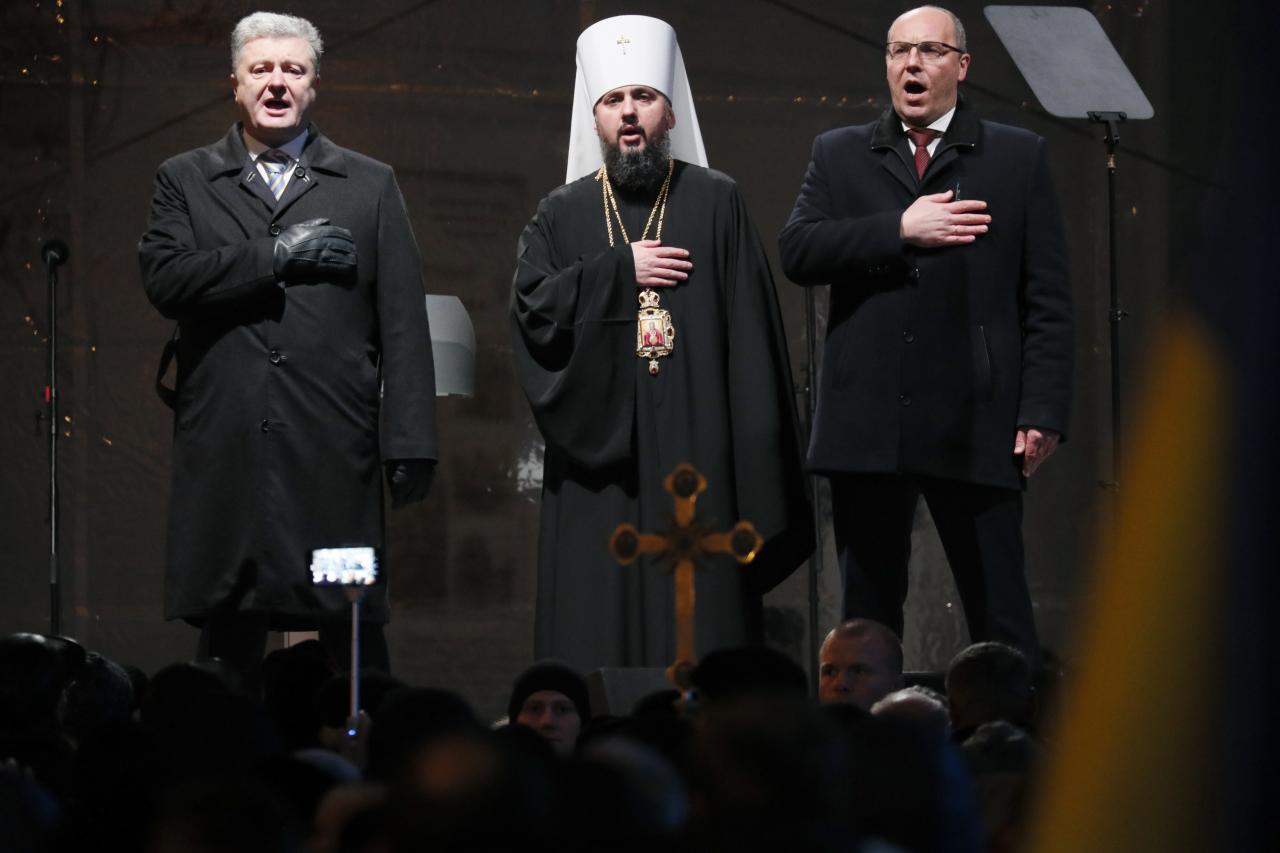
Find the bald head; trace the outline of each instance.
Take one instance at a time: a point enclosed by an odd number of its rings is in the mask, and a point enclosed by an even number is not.
[[[916,723],[945,739],[950,733],[950,723],[948,707],[944,697],[925,687],[917,685],[895,691],[876,702],[871,709],[872,716],[899,718]]]
[[[875,702],[901,687],[903,661],[900,641],[894,632],[880,623],[866,619],[853,619],[839,625],[828,634],[820,649],[819,698],[823,704],[847,703],[869,710]]]
[[[953,13],[940,7],[924,6],[908,11],[894,20],[887,33],[886,76],[894,108],[901,120],[912,127],[925,128],[956,106],[958,98],[958,84],[966,78],[970,60],[966,45],[963,25]]]

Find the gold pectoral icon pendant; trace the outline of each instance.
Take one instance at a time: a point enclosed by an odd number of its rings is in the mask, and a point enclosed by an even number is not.
[[[659,358],[671,355],[674,347],[675,331],[670,312],[659,307],[659,295],[655,290],[648,288],[639,293],[640,309],[638,313],[637,328],[637,344],[636,353],[639,358],[648,359],[648,370],[651,375],[656,375],[659,371]]]

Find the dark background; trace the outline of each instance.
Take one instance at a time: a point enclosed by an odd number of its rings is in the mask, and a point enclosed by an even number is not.
[[[401,678],[458,689],[487,714],[500,712],[511,677],[530,661],[541,444],[512,371],[505,315],[516,237],[542,196],[563,180],[577,32],[598,18],[630,12],[664,17],[679,33],[711,165],[737,178],[776,269],[776,235],[794,202],[815,133],[875,118],[887,104],[882,47],[888,23],[911,4],[896,2],[592,2],[588,0],[395,0],[258,3],[197,0],[4,0],[0,17],[0,261],[0,553],[4,554],[0,632],[48,628],[47,436],[37,421],[46,369],[46,283],[38,249],[51,236],[68,241],[73,259],[62,271],[59,314],[61,536],[63,630],[111,657],[149,669],[192,654],[196,630],[161,620],[162,558],[172,418],[151,389],[159,353],[172,328],[143,297],[135,255],[159,161],[214,140],[236,119],[228,81],[230,29],[242,15],[263,8],[305,15],[318,25],[327,43],[314,119],[335,141],[394,165],[410,211],[430,292],[459,295],[474,319],[478,341],[476,398],[440,400],[443,457],[429,502],[389,516],[393,662]],[[1076,400],[1070,441],[1035,478],[1025,504],[1028,572],[1044,644],[1062,654],[1085,607],[1087,569],[1111,511],[1109,418],[1106,181],[1100,128],[1044,115],[974,1],[950,5],[966,22],[973,62],[965,92],[988,117],[1046,135],[1068,228],[1077,316]],[[1123,349],[1125,388],[1137,385],[1151,336],[1188,287],[1185,245],[1199,231],[1220,129],[1216,119],[1233,94],[1231,74],[1212,56],[1239,37],[1231,3],[1135,2],[1080,4],[1094,13],[1156,108],[1155,119],[1124,126],[1120,157],[1119,264],[1129,312]],[[909,668],[940,668],[964,643],[963,622],[936,538],[922,512],[906,641]],[[801,571],[769,597],[770,640],[807,662],[809,577]],[[803,292],[776,274],[800,386],[807,346]],[[832,625],[838,580],[829,544],[817,570],[820,633]]]

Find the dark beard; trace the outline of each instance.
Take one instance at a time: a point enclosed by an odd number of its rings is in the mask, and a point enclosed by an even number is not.
[[[617,189],[634,192],[657,189],[668,173],[670,160],[670,139],[667,133],[657,140],[651,140],[641,149],[622,150],[620,146],[603,141],[601,143],[603,157],[609,179]]]

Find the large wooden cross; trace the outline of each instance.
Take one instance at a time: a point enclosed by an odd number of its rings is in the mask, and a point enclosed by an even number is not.
[[[675,571],[676,659],[666,670],[668,680],[683,692],[690,687],[690,675],[696,661],[694,649],[695,601],[694,569],[697,558],[718,554],[728,554],[740,564],[750,564],[764,542],[750,521],[740,521],[727,532],[717,533],[709,531],[696,521],[696,500],[707,488],[707,480],[689,464],[681,464],[664,479],[664,487],[674,498],[675,510],[672,527],[661,533],[641,533],[630,523],[619,524],[610,538],[610,551],[622,566],[630,565],[641,554],[656,554]]]

